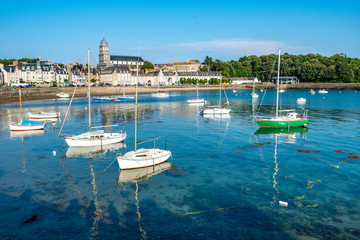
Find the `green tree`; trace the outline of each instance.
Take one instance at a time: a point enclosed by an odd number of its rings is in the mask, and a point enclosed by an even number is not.
[[[141,70],[145,71],[145,69],[154,69],[154,67],[152,63],[147,61],[148,62],[146,62],[141,66]]]

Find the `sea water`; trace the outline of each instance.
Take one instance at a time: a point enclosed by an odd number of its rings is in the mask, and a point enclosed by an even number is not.
[[[108,126],[104,130],[108,132],[126,131],[128,136],[124,143],[89,149],[69,148],[58,133],[63,125],[61,136],[88,132],[88,104],[85,98],[75,99],[64,122],[69,100],[58,99],[23,102],[23,116],[27,116],[27,111],[61,112],[61,120],[55,122],[47,121],[45,131],[29,132],[10,132],[8,124],[20,121],[19,104],[0,105],[0,145],[2,149],[0,159],[0,238],[13,239],[248,239],[353,239],[360,238],[360,96],[358,91],[331,91],[327,94],[309,95],[308,91],[292,90],[280,94],[281,108],[308,109],[309,127],[292,130],[266,131],[260,130],[253,120],[253,115],[267,115],[273,108],[275,91],[261,92],[258,101],[252,101],[250,91],[222,92],[222,99],[228,98],[231,104],[231,114],[222,117],[198,115],[203,105],[188,105],[185,100],[195,98],[197,92],[171,92],[169,98],[153,98],[149,95],[139,95],[138,112],[138,143],[161,137],[153,141],[138,145],[139,147],[168,149],[173,153],[167,166],[145,170],[120,171],[116,157],[134,149],[134,102],[91,103],[92,126]],[[207,99],[207,105],[218,105],[219,91],[199,91],[199,98]],[[297,105],[295,100],[302,96],[308,100],[305,105]],[[286,202],[288,207],[280,205],[278,201]]]

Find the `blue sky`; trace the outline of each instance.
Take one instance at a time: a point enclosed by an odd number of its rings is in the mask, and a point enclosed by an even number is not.
[[[299,1],[295,0],[281,1],[230,1],[226,0],[220,1],[185,0],[179,1],[81,1],[21,1],[3,1],[0,10],[1,35],[0,40],[0,58],[37,58],[40,54],[43,60],[67,64],[77,61],[83,64],[87,49],[92,51],[93,64],[97,64],[100,43],[104,36],[109,45],[111,55],[137,55],[140,47],[140,56],[145,60],[155,63],[164,63],[189,59],[197,59],[201,61],[207,56],[224,61],[235,60],[245,55],[263,55],[277,52],[278,47],[288,54],[299,54],[316,53],[326,56],[343,53],[350,57],[360,58],[360,1]]]

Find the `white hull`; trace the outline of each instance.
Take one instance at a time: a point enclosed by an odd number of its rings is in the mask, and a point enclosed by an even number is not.
[[[11,132],[12,131],[28,131],[39,130],[43,130],[45,125],[45,123],[44,123],[37,125],[23,125],[20,123],[16,124],[9,124]]]
[[[260,96],[258,94],[254,93],[251,94],[251,95],[253,99],[256,99]]]
[[[117,133],[104,133],[104,131],[95,131],[97,132],[93,132],[89,133],[89,132],[74,136],[65,137],[65,140],[69,147],[82,147],[95,146],[99,146],[121,142],[126,139],[126,133],[121,132]]]
[[[59,93],[61,94],[56,94],[57,97],[62,98],[69,98],[70,96],[70,94],[69,94]]]
[[[325,94],[329,92],[326,90],[319,90],[318,93],[321,94]]]
[[[47,119],[58,118],[60,117],[60,113],[55,113],[39,112],[33,112],[35,113],[28,112],[28,115],[30,119]]]
[[[201,114],[210,114],[214,115],[221,114],[229,114],[231,110],[232,109],[226,108],[207,108],[209,109],[205,109],[201,111]]]
[[[143,168],[145,167],[154,166],[160,164],[164,162],[171,156],[171,152],[167,150],[153,149],[140,149],[136,151],[131,151],[122,156],[118,156],[117,159],[120,169],[124,170],[129,169]]]
[[[297,101],[298,104],[306,104],[306,99],[304,98],[298,98]]]
[[[190,104],[194,104],[205,103],[205,100],[203,99],[191,99],[187,100],[187,103]]]
[[[151,96],[154,97],[159,97],[160,98],[165,97],[169,97],[169,94],[164,92],[161,92],[157,93],[152,93]]]

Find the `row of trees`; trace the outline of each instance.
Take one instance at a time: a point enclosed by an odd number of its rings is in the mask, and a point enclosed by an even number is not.
[[[286,53],[281,56],[280,75],[283,76],[295,76],[299,78],[301,82],[344,82],[348,83],[355,82],[360,82],[360,59],[356,58],[349,58],[343,54],[337,54],[330,57],[326,57],[318,54],[296,55],[291,55]],[[204,61],[204,66],[200,71],[221,71],[222,77],[256,77],[262,81],[266,81],[277,74],[277,62],[278,56],[274,54],[257,57],[258,56],[245,56],[235,60],[223,62],[219,60],[212,61],[212,58],[207,56]]]
[[[22,58],[20,59],[0,59],[0,63],[2,63],[4,65],[12,65],[14,61],[18,61],[19,63],[22,62],[31,63],[35,63],[39,60],[37,59],[26,58]]]

